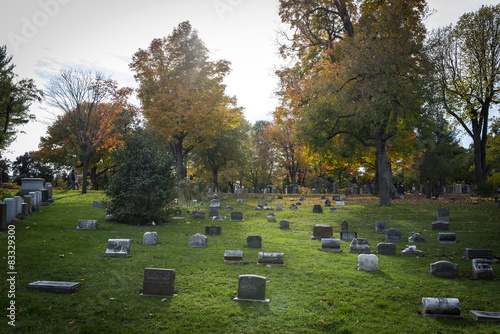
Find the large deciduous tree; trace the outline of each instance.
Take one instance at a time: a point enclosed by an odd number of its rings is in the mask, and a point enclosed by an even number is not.
[[[61,71],[59,75],[52,78],[46,90],[47,103],[60,112],[56,120],[48,130],[51,137],[61,140],[52,148],[59,149],[58,153],[65,155],[72,155],[75,162],[82,167],[82,193],[87,193],[87,178],[92,159],[105,144],[113,127],[116,116],[127,105],[127,100],[132,91],[130,88],[118,88],[116,82],[110,79],[106,79],[103,74],[69,69]],[[41,141],[48,145],[55,144],[48,141]]]
[[[480,186],[486,179],[487,175],[486,154],[489,123],[491,120],[490,111],[492,107],[500,102],[500,4],[495,6],[483,6],[476,12],[472,12],[462,15],[455,26],[451,25],[435,31],[429,40],[430,50],[429,54],[435,65],[435,77],[438,87],[439,98],[445,111],[454,118],[473,141],[476,181]]]
[[[143,107],[147,125],[156,129],[167,141],[176,160],[177,172],[179,182],[187,176],[187,172],[185,160],[190,152],[201,145],[211,146],[211,140],[218,137],[221,131],[237,126],[241,118],[241,110],[237,108],[235,98],[225,95],[225,86],[222,79],[230,72],[229,62],[224,60],[213,61],[209,60],[209,51],[188,21],[179,24],[168,37],[154,39],[146,50],[141,49],[135,53],[130,67],[135,73],[135,78],[139,82],[138,95]]]
[[[26,79],[16,80],[16,75],[13,71],[15,65],[10,63],[13,57],[7,55],[6,46],[0,46],[0,149],[7,147],[15,138],[15,127],[27,123],[29,120],[34,119],[34,115],[29,113],[29,109],[32,103],[36,101],[40,101],[43,94],[42,91],[37,89],[34,83],[33,79]]]

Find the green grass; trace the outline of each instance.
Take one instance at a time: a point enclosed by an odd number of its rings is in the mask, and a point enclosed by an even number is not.
[[[236,197],[232,196],[222,206],[229,204],[237,211],[243,211],[244,222],[192,220],[188,212],[182,213],[186,219],[159,226],[136,226],[105,222],[105,210],[92,207],[92,202],[103,198],[103,192],[94,192],[84,195],[72,191],[55,193],[55,203],[16,223],[16,328],[9,327],[6,308],[9,304],[7,278],[7,232],[0,232],[0,245],[3,256],[1,307],[4,311],[0,332],[35,333],[375,333],[500,333],[500,325],[478,323],[468,314],[468,310],[500,311],[500,282],[472,280],[471,261],[464,258],[464,248],[492,248],[497,257],[500,252],[500,208],[497,203],[483,202],[474,206],[464,199],[445,205],[444,201],[412,200],[394,201],[391,207],[379,207],[375,198],[352,197],[335,213],[312,214],[312,206],[321,202],[318,196],[309,196],[297,212],[289,211],[290,197],[280,200],[275,199],[270,205],[284,204],[285,211],[276,212],[277,220],[289,219],[291,230],[279,230],[279,224],[266,221],[267,211],[255,211],[258,202],[265,201],[252,195],[243,196],[244,204],[236,205]],[[321,243],[310,239],[314,224],[333,224],[336,238],[343,218],[349,223],[349,230],[358,231],[358,238],[367,238],[375,254],[377,243],[386,241],[384,234],[375,234],[375,221],[386,221],[387,227],[401,229],[403,241],[396,246],[403,250],[412,231],[420,232],[428,243],[417,246],[426,255],[422,258],[406,258],[399,256],[379,256],[379,272],[357,272],[357,255],[349,253],[349,242],[341,241],[342,253],[320,252]],[[436,220],[437,208],[447,206],[450,210],[450,232],[456,232],[457,243],[445,245],[445,253],[454,256],[448,260],[458,264],[460,277],[452,280],[436,278],[429,273],[429,265],[441,259],[442,245],[437,242],[437,231],[431,231],[431,222]],[[140,296],[144,267],[176,269],[175,289],[178,296],[170,298]],[[463,319],[454,320],[423,317],[419,314],[422,297],[451,297],[460,299]],[[244,274],[261,275],[267,277],[266,296],[272,301],[268,304],[231,301],[238,289],[238,276]],[[82,288],[70,295],[25,290],[28,284],[40,280],[81,282]],[[132,238],[131,258],[111,258],[103,256],[109,238]],[[204,225],[222,225],[222,236],[208,236],[208,248],[189,248],[189,238],[196,233],[204,233]],[[259,251],[284,252],[286,267],[269,267],[256,265]],[[223,256],[225,249],[243,249],[246,265],[224,265]],[[78,219],[98,219],[98,229],[91,231],[75,230]],[[156,246],[142,246],[142,237],[145,231],[158,231],[160,244]],[[263,249],[246,249],[246,235],[259,234],[263,237]],[[500,267],[493,263],[494,274],[499,277]],[[218,212],[229,217],[230,213],[222,210]]]

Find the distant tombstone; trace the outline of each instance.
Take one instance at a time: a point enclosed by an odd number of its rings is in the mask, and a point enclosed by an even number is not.
[[[469,314],[478,322],[485,323],[500,323],[500,312],[493,312],[474,310],[469,310]]]
[[[14,196],[14,201],[15,217],[25,217],[23,216],[22,205],[22,198],[19,196]]]
[[[105,217],[105,221],[108,222],[115,222],[117,220],[115,216],[111,214],[107,214]]]
[[[401,242],[401,232],[399,229],[391,228],[386,230],[386,242],[394,243],[398,243]]]
[[[236,202],[236,204],[243,204],[243,199],[237,199]]]
[[[378,257],[374,254],[359,254],[358,257],[358,266],[357,270],[360,271],[365,271],[369,272],[378,271]]]
[[[210,204],[210,208],[217,208],[217,209],[221,207],[221,203],[215,199],[213,200],[211,200]]]
[[[156,232],[145,232],[143,236],[143,245],[157,245],[158,243],[158,233]]]
[[[285,220],[281,220],[279,223],[279,229],[284,230],[288,230],[289,228],[289,221]]]
[[[6,214],[7,224],[14,223],[15,219],[15,206],[14,199],[12,198],[5,198],[3,202],[6,206]]]
[[[5,203],[0,203],[0,230],[5,231],[8,229],[8,225],[6,215],[7,208]]]
[[[300,202],[305,201],[305,199],[302,195],[299,199]]]
[[[273,200],[269,198],[268,198],[264,200],[268,203],[271,203]]]
[[[382,222],[380,221],[375,223],[376,233],[386,233],[386,222]]]
[[[465,184],[463,187],[463,192],[465,193],[469,193],[471,192],[471,188],[469,184]]]
[[[276,222],[276,215],[272,212],[271,212],[265,217],[267,217],[267,221],[270,222]]]
[[[97,227],[97,220],[79,220],[77,224],[77,225],[76,229],[91,230],[95,230]]]
[[[456,237],[455,233],[438,233],[438,242],[441,243],[456,243]]]
[[[422,300],[422,315],[425,316],[438,317],[461,318],[460,312],[461,313],[460,303],[459,299],[455,298],[437,298],[423,297]]]
[[[407,245],[405,249],[401,251],[401,256],[406,257],[422,257],[422,251],[418,250],[417,247],[418,246],[411,245]]]
[[[238,211],[232,211],[231,214],[231,221],[243,221],[243,213]]]
[[[291,204],[290,208],[289,209],[289,210],[294,211],[298,211],[298,208],[296,204]]]
[[[21,190],[18,195],[23,195],[23,196],[29,193],[29,192],[36,191],[42,189],[43,189],[44,179],[42,178],[22,178],[21,181]]]
[[[217,215],[219,215],[218,208],[214,207],[210,207],[209,210],[209,214],[208,212],[209,217],[219,216]]]
[[[34,191],[28,193],[30,194],[28,194],[31,198],[31,202],[30,200],[31,206],[31,211],[33,212],[38,210],[37,204],[36,201],[36,192],[32,192]]]
[[[216,221],[220,221],[227,220],[227,217],[225,216],[214,216],[213,215],[212,220]]]
[[[437,211],[437,220],[440,221],[450,221],[450,217],[449,210],[448,208],[438,208]]]
[[[262,248],[262,237],[259,235],[250,235],[248,236],[247,237],[247,247],[250,248]]]
[[[341,231],[348,231],[348,222],[344,220],[341,223]]]
[[[310,238],[313,240],[320,240],[323,238],[331,238],[333,235],[333,227],[329,225],[326,225],[318,224],[314,226],[313,227],[313,236]]]
[[[107,248],[105,253],[104,256],[111,257],[130,257],[130,247],[131,239],[108,239]]]
[[[238,296],[232,300],[239,301],[262,302],[269,302],[270,300],[265,298],[266,282],[266,277],[255,275],[239,275],[238,292]]]
[[[445,221],[434,221],[436,222],[432,222],[432,230],[449,230],[449,222]]]
[[[337,208],[331,208],[329,209],[330,213],[336,213],[337,212]]]
[[[27,206],[27,210],[28,214],[31,214],[32,212],[32,205],[31,207],[32,197],[29,195],[24,195],[24,204],[28,205]]]
[[[205,219],[205,212],[200,210],[193,210],[192,213],[192,219]]]
[[[320,205],[314,205],[313,208],[313,213],[323,213],[322,206]]]
[[[340,239],[344,241],[351,241],[357,238],[357,231],[340,231]]]
[[[102,208],[103,206],[102,202],[100,201],[93,201],[93,205],[91,205],[95,208]]]
[[[438,261],[430,264],[430,273],[436,277],[443,278],[451,278],[449,279],[457,278],[459,275],[458,269],[458,265],[448,261]]]
[[[333,204],[332,203],[329,199],[326,199],[324,204],[326,208],[327,207],[329,207]]]
[[[142,296],[158,296],[169,297],[174,296],[174,285],[176,272],[175,269],[144,268]]]
[[[341,252],[340,246],[341,247],[340,239],[330,238],[322,238],[321,241],[321,251],[328,252],[337,252],[337,253]]]
[[[336,206],[345,206],[345,202],[343,201],[336,201]]]
[[[396,245],[392,243],[378,243],[377,246],[377,254],[382,255],[395,256],[396,254]]]
[[[81,285],[80,283],[74,282],[49,281],[35,281],[37,282],[30,283],[27,287],[28,290],[35,290],[40,291],[57,293],[68,294],[76,292]]]
[[[231,211],[234,209],[229,205],[227,205],[224,210],[227,211]]]
[[[422,237],[419,233],[413,232],[412,237],[411,235],[408,239],[408,243],[414,244],[417,243],[424,243],[426,242],[424,237]]]
[[[275,266],[283,266],[285,265],[284,258],[284,253],[277,253],[259,252],[258,255],[258,264],[262,265]]]
[[[244,264],[243,259],[243,251],[241,250],[225,250],[224,255],[224,263],[227,264]]]
[[[283,211],[283,205],[281,204],[277,204],[276,207],[276,211]]]
[[[465,257],[468,259],[483,258],[488,259],[492,259],[494,258],[494,254],[492,249],[480,249],[470,248],[466,248],[465,251]]]
[[[22,216],[25,217],[29,215],[30,214],[29,207],[30,209],[30,204],[26,203],[22,203]]]
[[[205,235],[198,233],[194,234],[189,240],[189,247],[194,248],[206,248],[207,246],[207,238]]]
[[[474,279],[485,280],[492,280],[494,279],[492,266],[491,267],[491,262],[489,259],[479,258],[474,258],[472,261],[472,271],[473,277]]]
[[[350,245],[350,249],[349,252],[355,254],[370,254],[371,252],[371,247],[367,240],[368,239],[360,238],[357,238],[353,239]]]
[[[49,203],[53,203],[54,202],[53,197],[53,187],[51,183],[50,182],[46,182],[45,184],[45,188],[47,191],[48,197],[48,201]]]
[[[205,226],[205,235],[214,236],[218,236],[222,234],[222,226]]]

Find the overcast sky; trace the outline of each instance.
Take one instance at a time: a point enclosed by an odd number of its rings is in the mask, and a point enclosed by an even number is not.
[[[277,54],[278,47],[276,43],[277,34],[280,29],[280,20],[278,14],[278,0],[126,0],[0,0],[0,45],[7,45],[7,53],[13,55],[14,71],[22,78],[33,78],[39,88],[44,89],[48,77],[63,68],[72,67],[90,68],[103,72],[123,86],[138,87],[128,66],[134,53],[140,48],[147,48],[152,39],[169,35],[180,22],[189,20],[205,44],[212,52],[212,59],[226,59],[232,63],[232,73],[226,78],[227,94],[236,96],[239,104],[245,109],[245,118],[252,123],[258,120],[272,120],[271,114],[278,102],[273,96],[279,82],[273,73],[281,62]],[[498,0],[429,0],[428,4],[435,12],[427,21],[427,27],[434,28],[453,23],[465,12],[476,11],[484,4],[497,4]],[[37,103],[31,108],[38,119],[22,128],[27,134],[19,134],[18,138],[3,155],[12,161],[25,152],[38,149],[39,137],[46,135],[46,125],[52,122],[52,116]]]

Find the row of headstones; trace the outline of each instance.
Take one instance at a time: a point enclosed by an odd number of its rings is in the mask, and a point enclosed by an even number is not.
[[[0,225],[2,230],[5,230],[9,224],[13,224],[16,218],[21,219],[29,215],[34,211],[38,211],[41,206],[49,204],[49,197],[44,198],[43,191],[34,191],[28,193],[30,194],[24,196],[24,202],[22,196],[15,196],[12,198],[5,198],[3,202],[4,203],[0,203]]]

